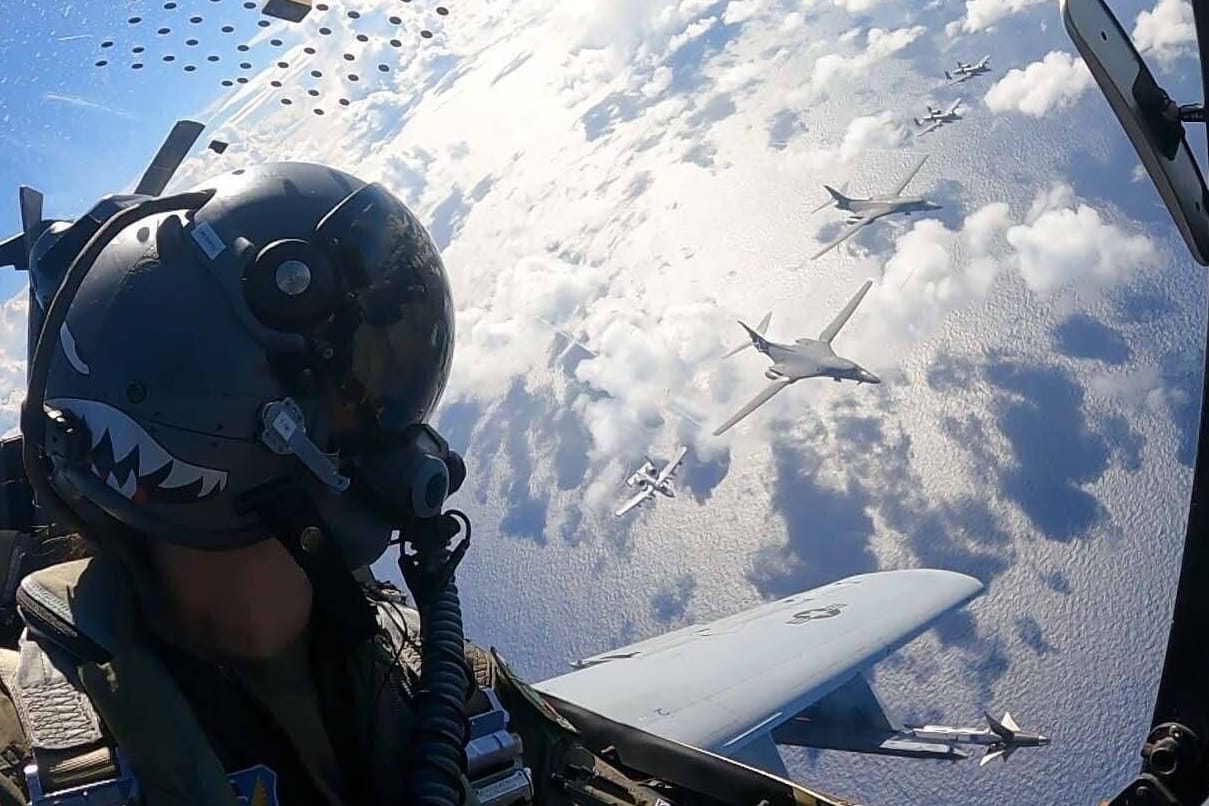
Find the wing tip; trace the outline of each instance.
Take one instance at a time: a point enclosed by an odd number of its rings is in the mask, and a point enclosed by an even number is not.
[[[911,568],[880,571],[851,576],[837,582],[852,582],[870,580],[877,578],[915,581],[934,592],[945,591],[950,593],[961,601],[967,601],[985,590],[985,585],[981,580],[963,573],[948,570],[931,568]]]

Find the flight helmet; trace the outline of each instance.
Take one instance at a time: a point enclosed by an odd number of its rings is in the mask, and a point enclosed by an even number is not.
[[[262,541],[274,533],[261,504],[285,490],[304,491],[351,566],[367,564],[382,554],[403,513],[432,514],[450,489],[448,448],[425,424],[446,385],[453,351],[454,308],[440,253],[423,226],[401,201],[381,186],[318,164],[280,162],[229,172],[182,196],[197,206],[172,210],[169,196],[156,200],[157,210],[115,230],[103,245],[90,242],[71,265],[95,255],[69,301],[57,333],[46,320],[40,339],[52,341],[43,399],[54,424],[42,444],[52,488],[90,531],[133,533],[199,549],[228,549]],[[402,440],[425,449],[390,453]],[[62,228],[52,228],[43,237],[68,238]]]

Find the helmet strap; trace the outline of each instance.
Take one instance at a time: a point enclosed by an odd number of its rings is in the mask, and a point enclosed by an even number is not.
[[[257,507],[265,523],[307,575],[314,592],[312,624],[331,635],[323,635],[322,640],[337,641],[350,647],[370,639],[378,632],[378,623],[375,609],[349,567],[337,542],[325,531],[322,519],[307,495],[299,488],[292,485],[274,492],[260,501]]]

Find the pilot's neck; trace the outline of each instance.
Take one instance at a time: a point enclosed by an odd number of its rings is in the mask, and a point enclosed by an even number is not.
[[[227,656],[254,658],[272,657],[296,643],[306,629],[311,615],[312,591],[308,578],[279,541],[270,539],[242,548],[219,551],[206,551],[157,542],[150,548],[151,559],[165,598],[173,628],[185,642],[203,652]]]

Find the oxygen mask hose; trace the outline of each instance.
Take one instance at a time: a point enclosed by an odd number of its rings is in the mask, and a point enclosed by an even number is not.
[[[470,729],[465,709],[470,690],[471,676],[465,660],[464,637],[461,608],[454,573],[468,546],[472,528],[466,515],[455,509],[434,517],[413,519],[402,534],[403,541],[412,545],[414,553],[399,552],[399,567],[416,603],[421,625],[421,659],[420,688],[415,700],[417,720],[412,743],[407,786],[409,806],[461,806],[465,794],[462,783],[467,764],[465,751]],[[451,550],[447,544],[465,526],[463,539]]]

